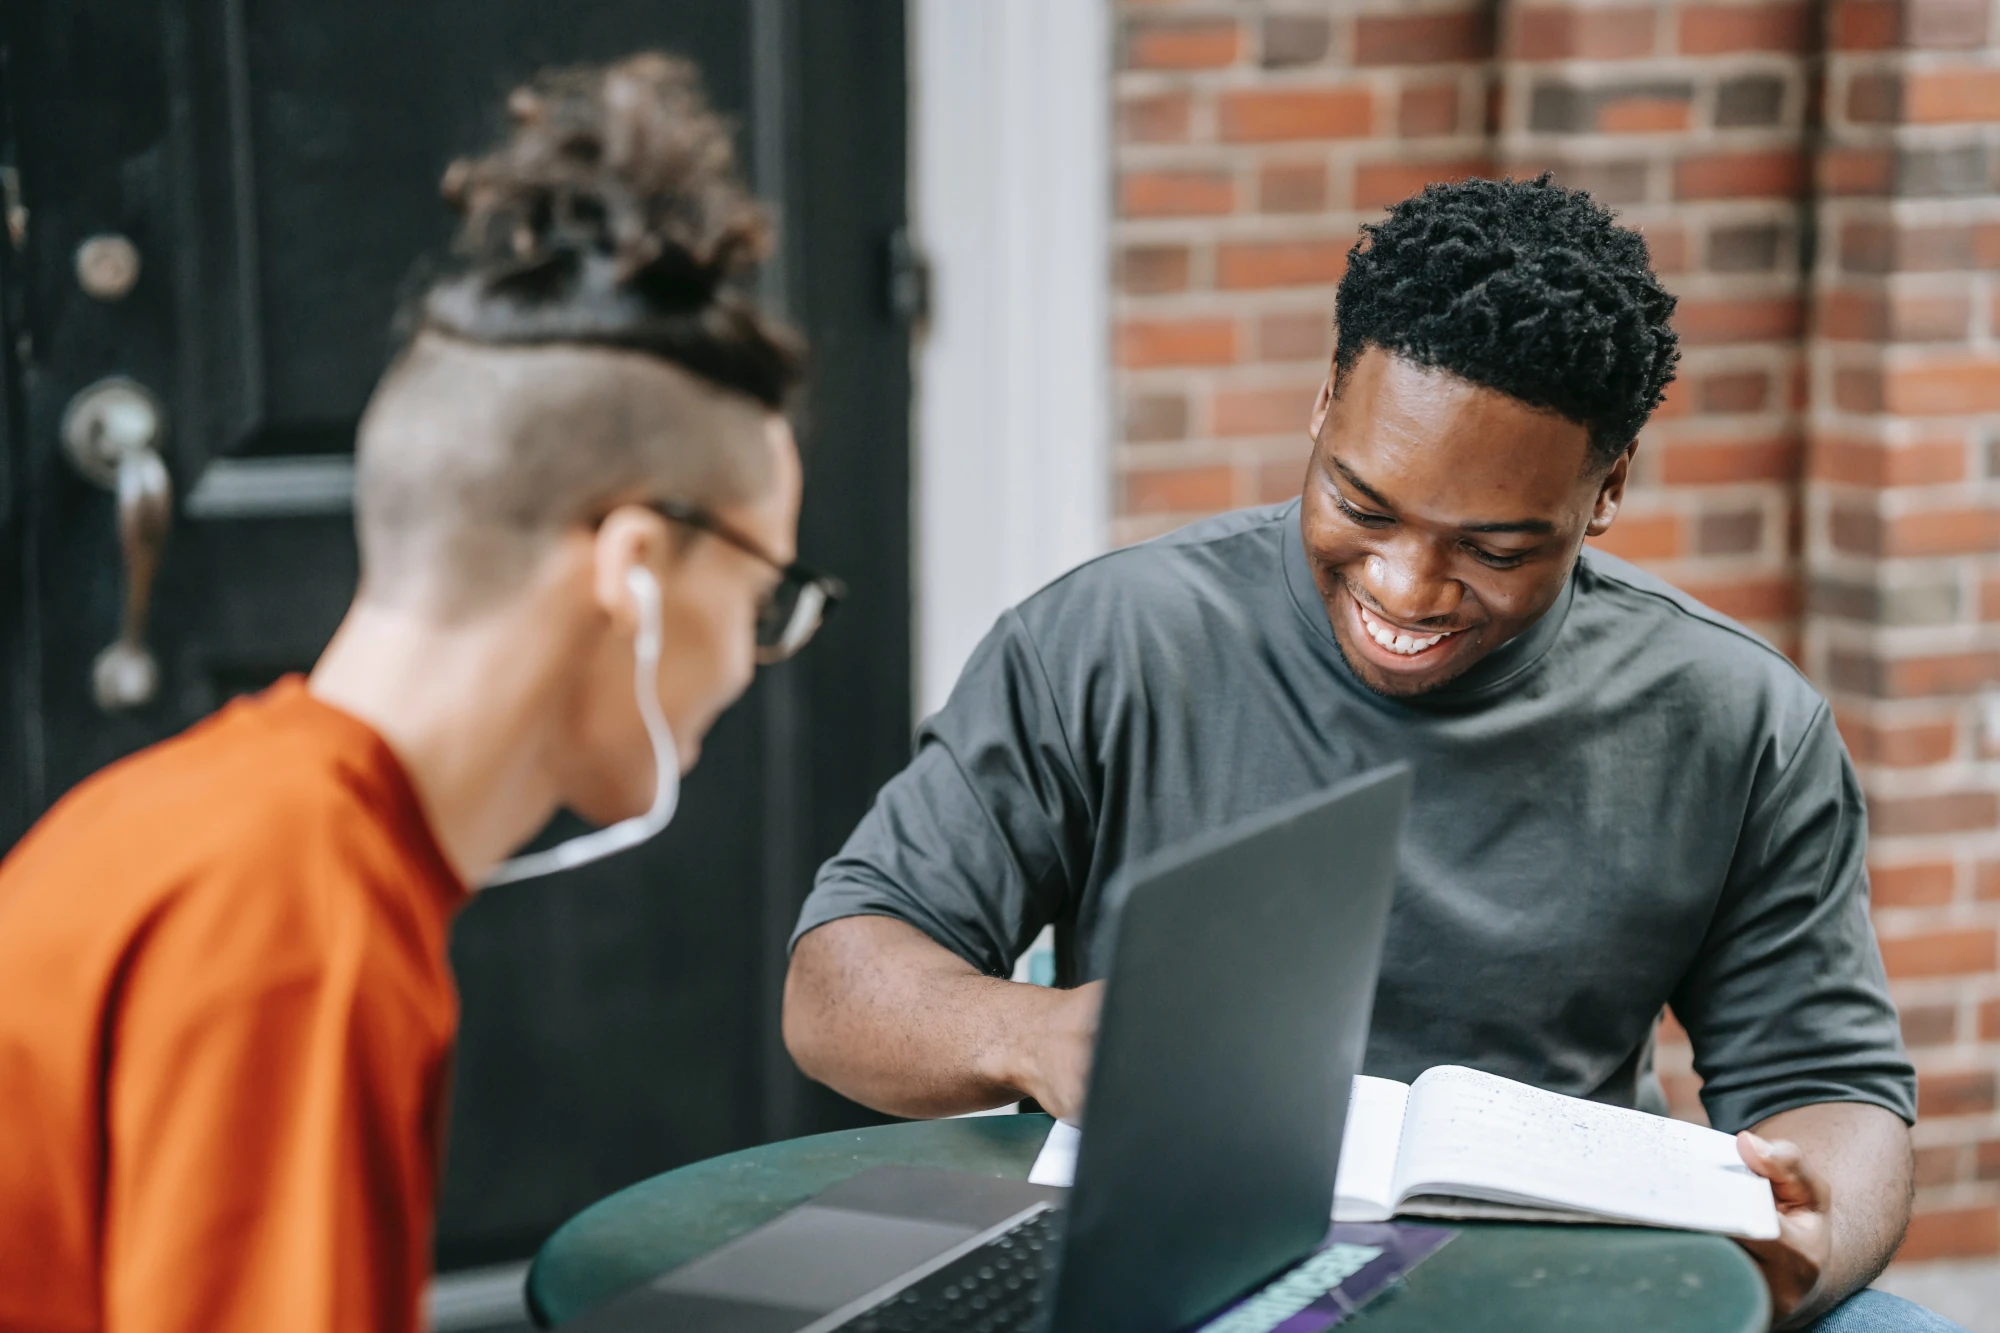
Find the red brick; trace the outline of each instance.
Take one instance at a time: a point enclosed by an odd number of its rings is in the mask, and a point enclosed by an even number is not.
[[[1315,383],[1289,386],[1221,391],[1214,398],[1214,434],[1225,437],[1294,434],[1304,434],[1319,385]]]
[[[1225,20],[1205,20],[1193,22],[1143,22],[1130,25],[1125,32],[1124,60],[1126,67],[1140,69],[1201,69],[1226,67],[1235,63],[1242,49],[1242,37],[1237,23]]]
[[[1492,53],[1492,34],[1489,13],[1483,8],[1464,11],[1413,15],[1365,15],[1355,20],[1353,58],[1357,66],[1416,64],[1483,60]]]
[[[1895,124],[1903,118],[1903,84],[1900,76],[1895,72],[1873,71],[1859,71],[1850,77],[1847,91],[1846,114],[1848,121],[1857,124]]]
[[[1713,610],[1737,620],[1753,622],[1791,619],[1799,613],[1801,600],[1799,583],[1790,577],[1740,579],[1726,582],[1682,582],[1682,590]]]
[[[1233,470],[1225,464],[1182,468],[1134,470],[1125,473],[1123,513],[1202,512],[1226,509],[1235,502]]]
[[[1687,130],[1690,123],[1690,103],[1684,99],[1635,96],[1608,101],[1599,108],[1596,127],[1597,132],[1628,134],[1675,132]]]
[[[1961,356],[1917,365],[1892,368],[1885,373],[1884,404],[1889,413],[1904,415],[1964,415],[2000,411],[2000,357]]]
[[[1983,1002],[1979,1009],[1979,1032],[1981,1040],[1993,1040],[2000,1039],[2000,998]]]
[[[1880,799],[1869,806],[1870,832],[1879,837],[1939,834],[1991,829],[2000,821],[2000,803],[1990,792],[1959,792],[1912,798]],[[1992,968],[1992,931],[1985,931],[1985,962],[1963,970],[1978,971]],[[1914,969],[1925,968],[1927,956],[1916,956],[1909,966]],[[1908,970],[1899,975],[1935,975],[1932,971]],[[1892,966],[1891,975],[1900,974]]]
[[[1118,137],[1121,142],[1141,143],[1185,142],[1189,135],[1191,105],[1189,95],[1180,91],[1162,94],[1121,99],[1117,107]]]
[[[1901,0],[1840,0],[1833,9],[1830,27],[1833,47],[1840,50],[1882,50],[1897,46],[1901,35]]]
[[[1983,1181],[2000,1180],[2000,1140],[1984,1140],[1977,1145],[1976,1156],[1976,1178]]]
[[[1919,1074],[1918,1111],[1920,1118],[1989,1112],[1995,1108],[1996,1080],[1992,1070],[1967,1070]]]
[[[1834,148],[1823,152],[1820,157],[1819,176],[1824,192],[1835,196],[1870,197],[1886,195],[1891,193],[1894,179],[1895,160],[1889,149],[1871,148]]]
[[[1903,514],[1881,521],[1873,553],[1892,556],[1931,556],[1976,554],[2000,549],[2000,509],[1980,508],[1920,511]]]
[[[1240,89],[1223,93],[1218,114],[1222,139],[1233,142],[1263,142],[1366,137],[1372,130],[1372,93],[1365,87],[1339,87],[1323,89]]]
[[[1908,1005],[1901,1007],[1899,1014],[1904,1041],[1907,1046],[1935,1046],[1952,1044],[1956,1039],[1958,1006],[1954,1004]]]
[[[1910,342],[1960,341],[1967,336],[1972,304],[1963,292],[1938,294],[1862,292],[1837,290],[1827,294],[1817,306],[1818,333],[1835,340]]]
[[[1964,479],[1965,451],[1960,441],[1921,441],[1908,446],[1894,446],[1873,440],[1824,437],[1813,440],[1808,451],[1808,475],[1819,480],[1877,488],[1942,484]]]
[[[1834,374],[1834,395],[1836,406],[1845,411],[1857,413],[1879,413],[1884,409],[1884,377],[1880,366],[1846,366],[1836,368]]]
[[[1621,558],[1637,561],[1670,559],[1683,554],[1685,543],[1682,521],[1675,515],[1653,515],[1649,516],[1620,516],[1605,534],[1591,539],[1593,545]]]
[[[1259,176],[1259,207],[1266,212],[1317,212],[1325,207],[1327,195],[1327,172],[1324,162],[1304,163],[1270,163],[1261,168]]]
[[[1125,247],[1118,255],[1117,278],[1120,290],[1129,294],[1148,295],[1185,291],[1189,285],[1191,255],[1187,247],[1170,245]]]
[[[1298,241],[1294,242],[1246,242],[1221,245],[1217,253],[1217,286],[1226,289],[1247,289],[1336,283],[1344,271],[1349,243],[1342,241]]]
[[[1989,269],[2000,269],[2000,223],[1989,223],[1976,228],[1974,243],[1975,261],[1977,267]]]
[[[1705,442],[1678,442],[1665,449],[1659,478],[1667,485],[1709,485],[1764,480],[1787,481],[1798,478],[1801,449],[1797,437],[1783,435],[1775,437]]]
[[[1276,313],[1260,316],[1257,328],[1257,357],[1267,361],[1289,361],[1308,360],[1324,363],[1333,351],[1333,335],[1329,316],[1318,311]]]
[[[1960,341],[1968,335],[1972,304],[1964,293],[1934,294],[1894,292],[1889,299],[1889,339],[1898,343]]]
[[[1762,411],[1769,397],[1770,380],[1766,371],[1728,371],[1702,377],[1698,384],[1699,402],[1704,413],[1719,414]]]
[[[1898,1262],[1953,1257],[1982,1256],[2000,1252],[2000,1206],[1984,1205],[1957,1209],[1921,1212],[1913,1216],[1895,1258]]]
[[[1974,974],[1992,970],[2000,957],[2000,950],[1996,950],[1996,931],[1990,927],[1938,931],[1915,935],[1881,939],[1884,962],[1890,976],[1898,978],[1931,977]]]
[[[1989,122],[2000,120],[2000,69],[1988,68],[1914,70],[1906,76],[1905,117],[1912,123],[1946,123]]]
[[[1657,11],[1651,8],[1624,8],[1583,9],[1538,6],[1519,10],[1512,36],[1512,54],[1527,61],[1570,58],[1617,59],[1647,55],[1653,50]]]
[[[2000,619],[2000,578],[1988,578],[1982,581],[1980,589],[1980,618],[1988,621]]]
[[[1948,903],[1954,895],[1955,871],[1950,863],[1930,863],[1893,867],[1870,867],[1871,902],[1876,907],[1936,906]]]
[[[1913,1180],[1918,1188],[1941,1186],[1955,1183],[1961,1178],[1963,1153],[1960,1145],[1950,1144],[1918,1149],[1913,1153]],[[1910,1041],[1906,1033],[1905,1046],[1917,1044]]]
[[[1815,311],[1815,332],[1824,337],[1835,340],[1879,341],[1886,335],[1888,322],[1886,297],[1878,292],[1860,292],[1836,290],[1826,293],[1817,304]]]
[[[1945,761],[1954,753],[1957,729],[1951,722],[1934,722],[1893,727],[1852,724],[1850,748],[1858,761],[1894,767],[1924,766]],[[1891,873],[1910,879],[1943,875],[1944,889],[1939,901],[1949,898],[1952,869],[1948,864],[1899,867]],[[1899,894],[1917,892],[1908,882],[1896,889]],[[1850,726],[1843,725],[1843,738],[1850,736]]]
[[[1493,169],[1490,161],[1482,158],[1430,163],[1385,162],[1362,165],[1356,168],[1353,193],[1355,206],[1364,209],[1387,207],[1415,194],[1428,184],[1436,182],[1454,182],[1470,177],[1490,175]]]
[[[1676,226],[1656,223],[1641,228],[1648,250],[1652,268],[1656,274],[1673,274],[1683,272],[1687,268],[1688,243],[1686,231]]]
[[[1686,158],[1675,165],[1675,193],[1681,199],[1762,198],[1789,198],[1803,194],[1807,177],[1805,158],[1793,149],[1755,152],[1709,154]]]
[[[1810,41],[1810,16],[1805,3],[1786,4],[1736,5],[1696,5],[1683,8],[1679,21],[1679,49],[1685,54],[1708,55],[1754,51],[1804,54]]]
[[[1673,322],[1684,344],[1696,346],[1766,341],[1793,341],[1799,336],[1803,323],[1803,305],[1797,297],[1760,297],[1754,298],[1696,301],[1683,299],[1674,311]]]
[[[1128,397],[1122,408],[1122,438],[1131,443],[1151,443],[1180,440],[1186,438],[1189,413],[1187,399],[1181,394],[1147,394]]]
[[[1296,458],[1265,462],[1258,470],[1255,503],[1275,503],[1292,499],[1300,495],[1310,453],[1310,448],[1303,448]]]
[[[1234,182],[1228,174],[1221,172],[1139,172],[1122,175],[1119,182],[1120,210],[1123,215],[1133,217],[1224,215],[1234,211],[1236,203]]]
[[[1836,651],[1834,655],[1835,674],[1846,680],[1858,680],[1865,671],[1871,691],[1885,697],[1908,698],[1961,696],[1981,690],[2000,679],[2000,655],[1982,652],[1950,653],[1892,659],[1856,657]],[[1975,816],[1975,804],[1968,796],[1959,809],[1969,817],[1983,823],[1983,817]],[[1902,804],[1911,812],[1922,814],[1924,798],[1912,798]],[[1943,818],[1941,810],[1930,812]]]
[[[1984,44],[1989,28],[1990,0],[1905,0],[1903,36],[1905,45],[1919,49],[1976,48]]]
[[[1456,84],[1405,87],[1399,97],[1398,132],[1405,137],[1416,137],[1451,134],[1457,129],[1459,115],[1459,94]]]
[[[1194,318],[1182,320],[1133,320],[1122,323],[1116,331],[1117,364],[1131,368],[1233,364],[1238,358],[1236,325],[1228,318]]]

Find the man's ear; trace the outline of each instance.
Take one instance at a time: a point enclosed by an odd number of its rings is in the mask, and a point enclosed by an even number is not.
[[[637,612],[627,575],[634,567],[643,566],[657,572],[667,564],[668,545],[665,519],[651,510],[637,505],[623,505],[611,512],[597,528],[593,542],[592,592],[595,601],[620,633],[636,633]]]
[[[1327,373],[1317,394],[1309,419],[1309,435],[1317,443],[1320,439],[1333,402],[1337,369],[1330,363]]]
[[[1586,528],[1586,537],[1600,536],[1610,528],[1620,507],[1631,464],[1637,445],[1636,440],[1618,458],[1599,483],[1592,517]]]

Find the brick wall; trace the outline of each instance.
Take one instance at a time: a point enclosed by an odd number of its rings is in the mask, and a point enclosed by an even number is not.
[[[1547,169],[1593,192],[1647,234],[1661,275],[1682,299],[1683,374],[1641,443],[1631,501],[1603,545],[1651,567],[1772,639],[1832,697],[1870,798],[1875,914],[1921,1081],[1918,1211],[1904,1257],[2000,1253],[2000,959],[2000,279],[2000,23],[1989,0],[1558,4],[1448,0],[1121,0],[1116,119],[1116,536],[1134,541],[1214,510],[1296,494],[1308,449],[1303,420],[1331,349],[1332,296],[1358,225],[1430,179]],[[1700,1115],[1685,1039],[1666,1024],[1661,1063],[1679,1112]]]

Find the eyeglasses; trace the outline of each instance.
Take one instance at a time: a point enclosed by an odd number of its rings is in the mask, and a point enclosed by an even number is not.
[[[767,665],[785,660],[804,648],[848,591],[839,579],[817,573],[798,563],[781,564],[753,540],[728,526],[700,507],[676,500],[646,501],[645,505],[669,520],[714,536],[777,571],[780,580],[758,607],[755,638],[758,662]]]

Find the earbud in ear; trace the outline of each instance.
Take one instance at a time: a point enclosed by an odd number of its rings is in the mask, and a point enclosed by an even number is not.
[[[625,582],[635,604],[635,611],[643,616],[647,607],[657,604],[659,594],[657,582],[651,572],[642,565],[635,565],[627,571]]]

